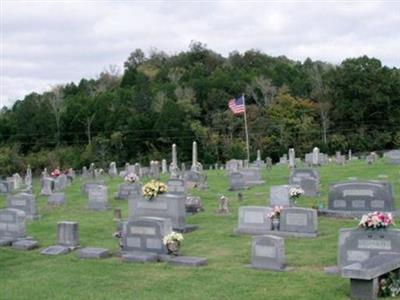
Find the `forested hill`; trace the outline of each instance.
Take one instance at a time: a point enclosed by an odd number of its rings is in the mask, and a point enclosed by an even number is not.
[[[144,163],[151,159],[170,158],[171,143],[177,143],[179,161],[190,161],[192,140],[197,140],[199,145],[199,160],[205,164],[245,157],[243,116],[235,116],[228,109],[228,100],[244,93],[246,98],[251,150],[253,157],[260,148],[263,158],[270,156],[275,159],[287,151],[288,147],[294,147],[298,156],[310,151],[313,146],[319,146],[322,152],[333,153],[338,150],[368,151],[400,147],[400,69],[384,67],[378,59],[364,57],[346,59],[338,66],[308,59],[302,63],[283,57],[273,57],[253,49],[243,53],[233,52],[226,58],[199,43],[192,43],[188,50],[171,56],[157,50],[147,55],[139,49],[132,52],[125,63],[123,72],[119,73],[112,68],[100,74],[97,79],[83,79],[78,83],[69,83],[42,94],[33,93],[18,101],[10,108],[2,108],[0,115],[0,171],[4,174],[20,170],[29,162],[34,169],[59,164],[63,167],[79,167],[94,162],[101,166],[114,160],[120,165],[128,161]]]

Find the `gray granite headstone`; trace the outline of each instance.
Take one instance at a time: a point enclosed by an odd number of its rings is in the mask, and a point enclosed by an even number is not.
[[[51,205],[57,206],[62,205],[66,203],[65,193],[54,193],[48,197],[48,204]]]
[[[24,239],[22,240],[18,240],[12,243],[12,248],[18,250],[24,250],[26,251],[34,249],[38,247],[39,245],[40,244],[36,241],[34,240]]]
[[[54,181],[54,190],[55,192],[59,192],[65,189],[67,185],[68,180],[66,175],[64,174],[60,174]]]
[[[163,254],[167,253],[167,249],[163,243],[163,237],[172,232],[172,222],[168,219],[149,217],[143,217],[141,218],[133,218],[123,223],[123,246],[122,251],[126,252],[137,251],[142,251]]]
[[[381,253],[400,253],[400,229],[392,229],[379,230],[357,229],[339,229],[338,267],[341,268],[350,264],[363,261]]]
[[[241,190],[246,188],[246,184],[244,179],[244,175],[242,173],[238,172],[231,172],[229,176],[230,186],[230,190]]]
[[[177,231],[186,231],[186,217],[185,200],[186,196],[183,195],[165,193],[160,195],[159,195],[151,200],[146,199],[142,196],[138,196],[129,198],[129,217],[153,217],[166,218],[171,220],[173,229]]]
[[[108,209],[108,197],[107,192],[108,194],[108,189],[106,186],[98,185],[97,187],[91,188],[89,189],[88,198],[89,196],[88,208],[92,210],[102,211]]]
[[[0,209],[0,239],[7,238],[15,239],[22,238],[26,237],[26,219],[25,212],[21,210],[17,209],[8,208],[6,209]]]
[[[276,206],[282,206],[286,207],[290,206],[290,194],[289,196],[290,186],[288,185],[280,185],[278,186],[271,186],[270,193],[270,205],[271,207]]]
[[[389,163],[392,164],[400,164],[400,150],[393,150],[384,154],[384,156]]]
[[[116,198],[120,200],[125,200],[129,198],[131,196],[140,194],[140,190],[141,188],[139,184],[137,183],[124,183],[119,186],[119,189]]]
[[[167,182],[167,186],[168,192],[169,194],[182,195],[186,195],[187,191],[186,190],[185,181],[181,179],[169,179]]]
[[[88,248],[84,248],[77,251],[77,255],[79,258],[86,259],[101,259],[106,258],[110,256],[110,253],[108,249],[103,248],[99,248],[87,247]]]
[[[53,190],[54,180],[52,178],[48,177],[43,177],[42,180],[42,186],[41,193],[39,194],[47,196],[52,194]]]
[[[57,234],[58,244],[63,246],[70,247],[75,247],[79,246],[79,224],[78,222],[66,221],[61,221],[57,223]]]
[[[37,204],[35,196],[32,194],[24,193],[20,193],[18,194],[7,196],[8,208],[12,208],[19,209],[25,212],[27,220],[31,220],[38,219],[39,217],[37,209]]]
[[[331,184],[329,190],[328,208],[332,210],[347,211],[395,211],[393,193],[391,184],[389,182],[381,181],[355,181],[353,182],[346,182]]]
[[[57,245],[52,246],[48,247],[41,251],[41,254],[46,255],[56,256],[57,255],[67,254],[70,250],[68,247]]]
[[[304,190],[304,195],[312,197],[318,196],[319,192],[319,175],[317,171],[313,169],[293,169],[289,178],[289,184],[294,186],[298,186]]]
[[[260,234],[264,234],[268,233],[271,229],[271,221],[268,215],[272,210],[272,209],[268,207],[256,206],[245,206],[243,207],[239,207],[238,222],[238,226],[234,233],[241,234],[251,234],[255,235]]]
[[[11,193],[12,191],[12,183],[8,181],[4,180],[0,180],[0,194],[3,193]]]
[[[246,186],[250,186],[266,184],[264,180],[262,180],[261,173],[261,169],[259,168],[242,168],[241,170],[240,168],[240,173],[242,173],[244,177],[244,179]]]
[[[303,208],[297,208],[291,207],[283,210],[280,217],[280,230],[286,232],[307,233],[312,234],[316,234],[318,230],[318,222],[317,211],[313,209]]]
[[[251,266],[254,268],[280,271],[284,270],[285,266],[285,257],[284,238],[270,235],[254,236],[252,242],[252,257]]]

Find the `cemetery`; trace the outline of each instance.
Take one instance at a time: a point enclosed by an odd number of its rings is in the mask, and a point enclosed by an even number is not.
[[[141,1],[137,0],[0,0],[1,20],[0,157],[0,300],[340,300],[400,299],[400,0],[258,0],[254,1],[218,0]]]
[[[178,277],[181,283],[173,294],[178,298],[187,293],[187,286],[199,287],[199,300],[218,295],[222,298],[241,299],[239,293],[250,286],[249,298],[257,299],[267,295],[265,284],[276,290],[276,299],[376,299],[380,277],[400,269],[400,230],[395,227],[376,230],[358,228],[361,216],[377,210],[395,215],[399,203],[400,181],[399,169],[384,158],[379,158],[371,165],[361,161],[347,161],[345,165],[332,162],[309,169],[308,163],[297,161],[295,170],[287,164],[276,164],[270,169],[263,165],[259,171],[264,182],[247,189],[229,191],[229,177],[233,174],[224,170],[198,170],[208,177],[208,190],[185,184],[185,175],[154,171],[164,184],[165,192],[150,199],[147,186],[155,186],[154,176],[119,175],[114,165],[111,174],[87,175],[85,170],[70,183],[59,189],[50,188],[50,195],[40,195],[47,182],[58,182],[58,178],[44,177],[42,181],[33,176],[33,194],[19,192],[22,187],[0,195],[0,263],[9,275],[0,277],[3,286],[10,286],[17,275],[21,283],[18,290],[6,288],[6,299],[18,299],[19,295],[35,293],[52,297],[50,285],[57,283],[59,290],[67,292],[68,286],[64,279],[74,280],[76,274],[91,273],[90,283],[104,280],[115,285],[124,278],[134,277],[136,283],[122,291],[102,286],[89,292],[82,290],[70,291],[77,299],[89,294],[115,299],[134,293],[146,299],[159,298],[163,292],[162,285],[173,284]],[[36,266],[51,266],[46,272],[50,279],[45,285],[30,285],[27,276],[34,276]],[[318,193],[308,194],[300,189],[299,181],[293,178],[305,178],[318,181]],[[200,201],[202,209],[193,215],[187,205],[193,197]],[[178,245],[165,243],[166,237],[182,232]],[[288,280],[294,285],[281,294],[279,282]],[[157,284],[150,289],[144,290],[137,287],[151,279]],[[113,218],[113,210],[119,210],[119,217]],[[357,177],[357,181],[345,181],[349,177]],[[208,290],[200,289],[206,283]],[[33,275],[25,274],[28,268]],[[101,275],[103,270],[107,270],[107,275]],[[242,199],[238,200],[239,191]]]

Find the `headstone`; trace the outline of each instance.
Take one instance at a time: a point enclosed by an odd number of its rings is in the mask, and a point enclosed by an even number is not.
[[[230,187],[229,191],[230,190],[234,191],[235,190],[241,190],[246,188],[247,187],[244,179],[244,175],[242,173],[238,172],[233,172],[229,175]]]
[[[217,214],[222,215],[230,214],[229,205],[229,199],[227,197],[223,196],[222,195],[219,199],[219,206]]]
[[[58,245],[60,245],[73,248],[79,246],[79,223],[77,222],[65,221],[61,221],[57,223],[57,233]]]
[[[269,157],[267,157],[266,162],[266,167],[269,169],[271,169],[273,164],[272,161],[273,160]]]
[[[124,183],[119,186],[119,188],[116,199],[122,200],[126,200],[131,196],[136,195],[140,195],[140,190],[141,188],[139,184],[137,183]]]
[[[329,190],[328,208],[331,210],[348,211],[372,212],[375,211],[393,211],[395,210],[393,193],[391,184],[389,182],[381,181],[355,181],[353,182],[346,182],[331,184]]]
[[[254,236],[252,242],[252,256],[251,267],[258,269],[263,269],[279,271],[283,271],[285,268],[285,257],[284,238],[270,235]]]
[[[339,236],[338,266],[340,269],[348,265],[366,260],[379,254],[390,253],[400,253],[400,229],[392,229],[388,228],[383,230],[349,229],[339,229]]]
[[[172,162],[171,162],[169,170],[170,174],[170,178],[173,179],[179,178],[180,175],[180,171],[178,167],[177,155],[176,144],[173,144],[172,147]]]
[[[314,147],[316,148],[313,148],[313,155],[312,162],[313,166],[318,166],[320,165],[319,158],[320,152],[318,147]]]
[[[111,162],[109,166],[109,168],[108,173],[110,177],[116,177],[118,175],[118,171],[116,165],[116,163],[115,162]]]
[[[205,184],[205,177],[202,173],[197,171],[190,170],[184,172],[184,178],[187,187],[191,187],[195,186],[199,187],[201,184]]]
[[[65,189],[67,185],[67,176],[64,174],[60,174],[54,181],[54,192],[59,192]]]
[[[295,150],[294,148],[290,148],[289,151],[289,166],[290,168],[294,168],[296,167],[295,160]]]
[[[103,248],[99,248],[87,247],[88,248],[83,248],[77,251],[77,255],[79,258],[86,259],[101,259],[106,258],[110,256],[110,253],[108,249]]]
[[[185,195],[173,194],[165,193],[159,195],[151,200],[146,199],[142,196],[137,196],[129,198],[129,217],[135,218],[140,217],[156,217],[170,219],[172,224],[173,229],[176,231],[181,231],[185,232],[189,227],[186,223]]]
[[[198,213],[201,211],[204,211],[203,206],[203,204],[201,199],[199,196],[187,195],[185,201],[185,206],[186,212],[191,213],[193,214]]]
[[[58,206],[62,205],[66,203],[65,197],[65,193],[52,193],[48,198],[48,204],[51,205]]]
[[[24,250],[26,251],[34,249],[38,247],[39,245],[37,241],[28,239],[24,239],[22,240],[18,240],[12,243],[12,248],[16,250]]]
[[[194,141],[192,145],[192,165],[190,170],[193,171],[197,172],[201,172],[202,170],[202,169],[198,161],[197,143],[197,142]]]
[[[82,175],[81,173],[82,179],[86,180],[84,179],[89,179],[90,175],[89,177],[89,173],[86,167],[87,166],[83,166],[82,171]]]
[[[400,150],[393,150],[384,154],[384,156],[389,163],[392,164],[400,164]]]
[[[127,252],[135,251],[154,252],[152,253],[166,254],[167,250],[163,242],[163,237],[172,232],[172,222],[168,219],[152,217],[142,217],[140,218],[133,218],[123,223],[123,246],[122,251]]]
[[[162,174],[166,174],[168,172],[167,163],[166,159],[162,159]]]
[[[48,177],[44,177],[42,180],[42,187],[40,195],[47,196],[51,195],[53,192],[53,187],[54,181],[53,179]]]
[[[242,168],[240,171],[240,173],[242,173],[244,177],[245,185],[248,186],[252,186],[265,184],[265,182],[266,181],[262,180],[261,173],[261,169],[257,168]]]
[[[226,162],[226,169],[229,173],[232,172],[238,172],[239,168],[239,162],[237,160],[233,159]]]
[[[352,151],[350,148],[348,151],[348,160],[351,161],[352,159]]]
[[[288,162],[287,154],[283,154],[283,155],[284,156],[280,157],[279,164],[287,164]]]
[[[32,171],[30,167],[30,165],[28,165],[25,177],[25,185],[29,187],[30,186],[32,186]]]
[[[177,257],[172,257],[168,262],[169,265],[186,266],[193,267],[197,267],[204,266],[208,264],[208,260],[205,258],[197,257],[179,256],[175,256]]]
[[[238,226],[234,233],[241,234],[252,234],[254,235],[265,234],[269,232],[271,228],[271,221],[268,215],[272,210],[271,208],[259,206],[246,206],[242,207],[239,207]]]
[[[159,180],[160,178],[160,166],[158,161],[151,161],[150,164],[150,176],[155,179]]]
[[[21,210],[25,212],[25,216],[28,220],[32,220],[40,218],[39,217],[37,209],[37,204],[35,196],[33,194],[23,193],[18,193],[20,194],[11,195],[7,196],[8,208],[12,208]]]
[[[167,182],[167,189],[169,194],[180,195],[186,196],[187,190],[186,192],[185,181],[181,179],[169,179]]]
[[[25,212],[18,209],[8,208],[6,209],[0,209],[0,242],[3,240],[8,239],[10,243],[14,240],[20,238],[24,238],[26,235],[26,219]]]
[[[303,208],[298,207],[294,208],[293,206],[289,208],[285,208],[282,212],[280,218],[280,231],[287,232],[308,234],[312,235],[316,235],[318,230],[318,222],[317,211],[313,209]]]
[[[92,210],[96,210],[100,211],[107,210],[108,208],[108,198],[107,194],[108,190],[106,186],[98,185],[97,186],[90,189],[89,190],[88,195],[89,199],[88,208]]]
[[[318,196],[319,192],[319,175],[317,171],[313,169],[294,169],[291,173],[289,180],[289,184],[293,186],[298,186],[304,190],[304,194],[307,196],[313,197]]]
[[[105,186],[104,181],[96,181],[94,182],[86,182],[81,186],[81,190],[82,194],[87,195],[88,195],[90,189],[94,189],[98,187],[99,186]]]
[[[288,185],[280,185],[278,186],[271,186],[270,193],[270,207],[279,206],[287,207],[291,205],[289,191],[290,193],[290,186]]]
[[[3,194],[11,193],[12,191],[12,183],[5,180],[0,180],[0,194],[5,193]]]

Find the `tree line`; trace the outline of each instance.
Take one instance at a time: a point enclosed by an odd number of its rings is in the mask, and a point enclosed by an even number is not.
[[[93,79],[81,79],[79,83],[70,83],[53,87],[50,91],[40,94],[34,92],[17,101],[9,108],[3,107],[0,113],[0,171],[2,175],[24,169],[28,163],[37,170],[45,166],[58,166],[79,168],[92,162],[104,167],[111,161],[116,161],[119,166],[127,162],[138,162],[146,163],[150,160],[170,159],[171,145],[177,143],[179,161],[190,161],[192,141],[197,140],[199,147],[199,160],[206,164],[246,157],[243,118],[232,114],[228,107],[228,100],[245,93],[251,151],[254,159],[259,148],[264,158],[269,156],[276,160],[291,147],[295,147],[297,156],[302,156],[316,145],[326,154],[351,149],[355,152],[396,148],[400,146],[400,69],[386,67],[377,59],[365,56],[346,59],[339,66],[307,59],[303,62],[295,61],[282,56],[273,57],[256,50],[251,50],[241,53],[235,51],[224,57],[198,42],[192,42],[188,50],[171,55],[155,50],[146,55],[141,49],[134,50],[127,59],[122,71],[112,66]]]

